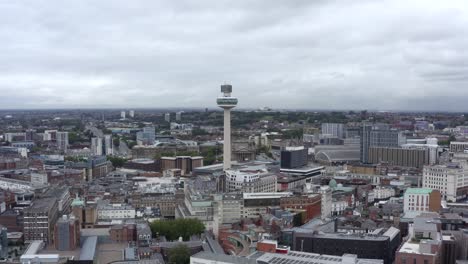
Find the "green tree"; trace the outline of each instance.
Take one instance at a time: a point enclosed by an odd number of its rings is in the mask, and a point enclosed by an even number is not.
[[[107,160],[111,161],[112,165],[117,168],[118,167],[122,167],[125,163],[127,161],[126,159],[114,156],[107,156]]]
[[[153,221],[150,225],[153,236],[156,237],[161,235],[166,237],[170,241],[178,240],[180,236],[185,241],[189,240],[192,235],[199,235],[205,231],[205,226],[200,220],[196,219],[176,219],[174,220],[161,220]]]
[[[169,256],[168,263],[171,264],[189,264],[190,262],[190,258],[191,254],[190,250],[187,246],[183,244],[180,244],[169,250]]]
[[[79,142],[80,142],[81,139],[79,135],[77,134],[79,133],[73,132],[69,132],[68,136],[69,138],[69,143],[72,144]]]

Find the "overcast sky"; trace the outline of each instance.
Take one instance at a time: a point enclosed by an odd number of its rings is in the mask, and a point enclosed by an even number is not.
[[[233,95],[239,97],[239,108],[268,106],[276,108],[412,110],[442,110],[459,111],[468,110],[468,5],[467,1],[354,0],[254,0],[130,1],[126,0],[26,1],[0,1],[0,108],[179,107],[214,107],[220,84],[227,82],[233,85]]]

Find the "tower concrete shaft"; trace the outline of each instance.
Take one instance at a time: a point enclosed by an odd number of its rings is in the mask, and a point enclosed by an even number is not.
[[[224,111],[224,132],[223,141],[224,139],[223,148],[223,170],[227,170],[231,168],[231,112],[230,108],[225,108]]]

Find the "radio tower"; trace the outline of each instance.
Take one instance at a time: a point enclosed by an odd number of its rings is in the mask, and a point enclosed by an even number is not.
[[[224,136],[223,141],[224,139],[223,148],[223,170],[227,170],[231,168],[231,122],[230,113],[231,109],[235,107],[238,102],[237,98],[231,96],[232,90],[232,86],[228,84],[223,84],[225,85],[221,85],[221,89],[222,95],[217,98],[217,102],[218,106],[224,109]]]

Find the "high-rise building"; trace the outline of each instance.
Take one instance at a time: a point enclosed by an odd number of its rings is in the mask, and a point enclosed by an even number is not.
[[[129,116],[130,118],[134,118],[135,114],[135,111],[134,110],[130,110],[129,112]]]
[[[104,147],[105,155],[113,155],[113,141],[111,133],[110,135],[104,135]]]
[[[55,226],[54,233],[54,238],[55,248],[60,251],[70,251],[74,250],[80,246],[80,224],[78,219],[73,216],[69,218],[65,215],[58,220]]]
[[[361,131],[361,138],[360,145],[361,157],[360,159],[362,163],[370,163],[369,158],[369,151],[370,147],[398,147],[406,143],[406,139],[400,131],[392,129],[385,125],[374,125],[364,124]]]
[[[166,113],[164,116],[164,118],[166,122],[170,122],[170,113]]]
[[[138,132],[137,133],[136,137],[138,146],[139,145],[150,145],[154,144],[155,138],[155,127],[144,127],[142,131]]]
[[[121,119],[125,119],[126,117],[126,112],[125,111],[121,111]]]
[[[325,135],[329,135],[333,137],[340,138],[340,139],[344,138],[344,133],[345,129],[344,128],[344,124],[338,123],[322,123],[321,128],[321,134]]]
[[[181,121],[182,112],[180,111],[176,113],[176,121]]]
[[[56,132],[56,139],[57,147],[61,150],[65,151],[68,149],[69,141],[69,137],[68,132]]]
[[[308,149],[302,146],[300,147],[286,147],[284,151],[283,149],[281,152],[281,168],[286,168],[291,169],[305,166],[308,162]]]
[[[442,165],[424,166],[423,173],[423,188],[429,188],[439,190],[442,196],[445,200],[454,202],[460,200],[462,200],[466,198],[468,194],[468,165],[464,162],[460,162],[456,163],[450,163],[446,165]]]
[[[217,98],[217,102],[218,106],[224,109],[224,134],[223,141],[224,139],[223,148],[223,167],[225,171],[231,168],[231,113],[231,109],[235,107],[238,102],[237,98],[231,96],[232,90],[232,86],[228,84],[223,84],[225,85],[221,85],[221,91],[223,94]]]
[[[57,137],[57,130],[45,130],[43,134],[43,140],[46,141],[56,141]]]
[[[98,156],[104,155],[103,154],[103,143],[102,138],[97,137],[93,137],[91,140],[91,146],[92,154]]]

